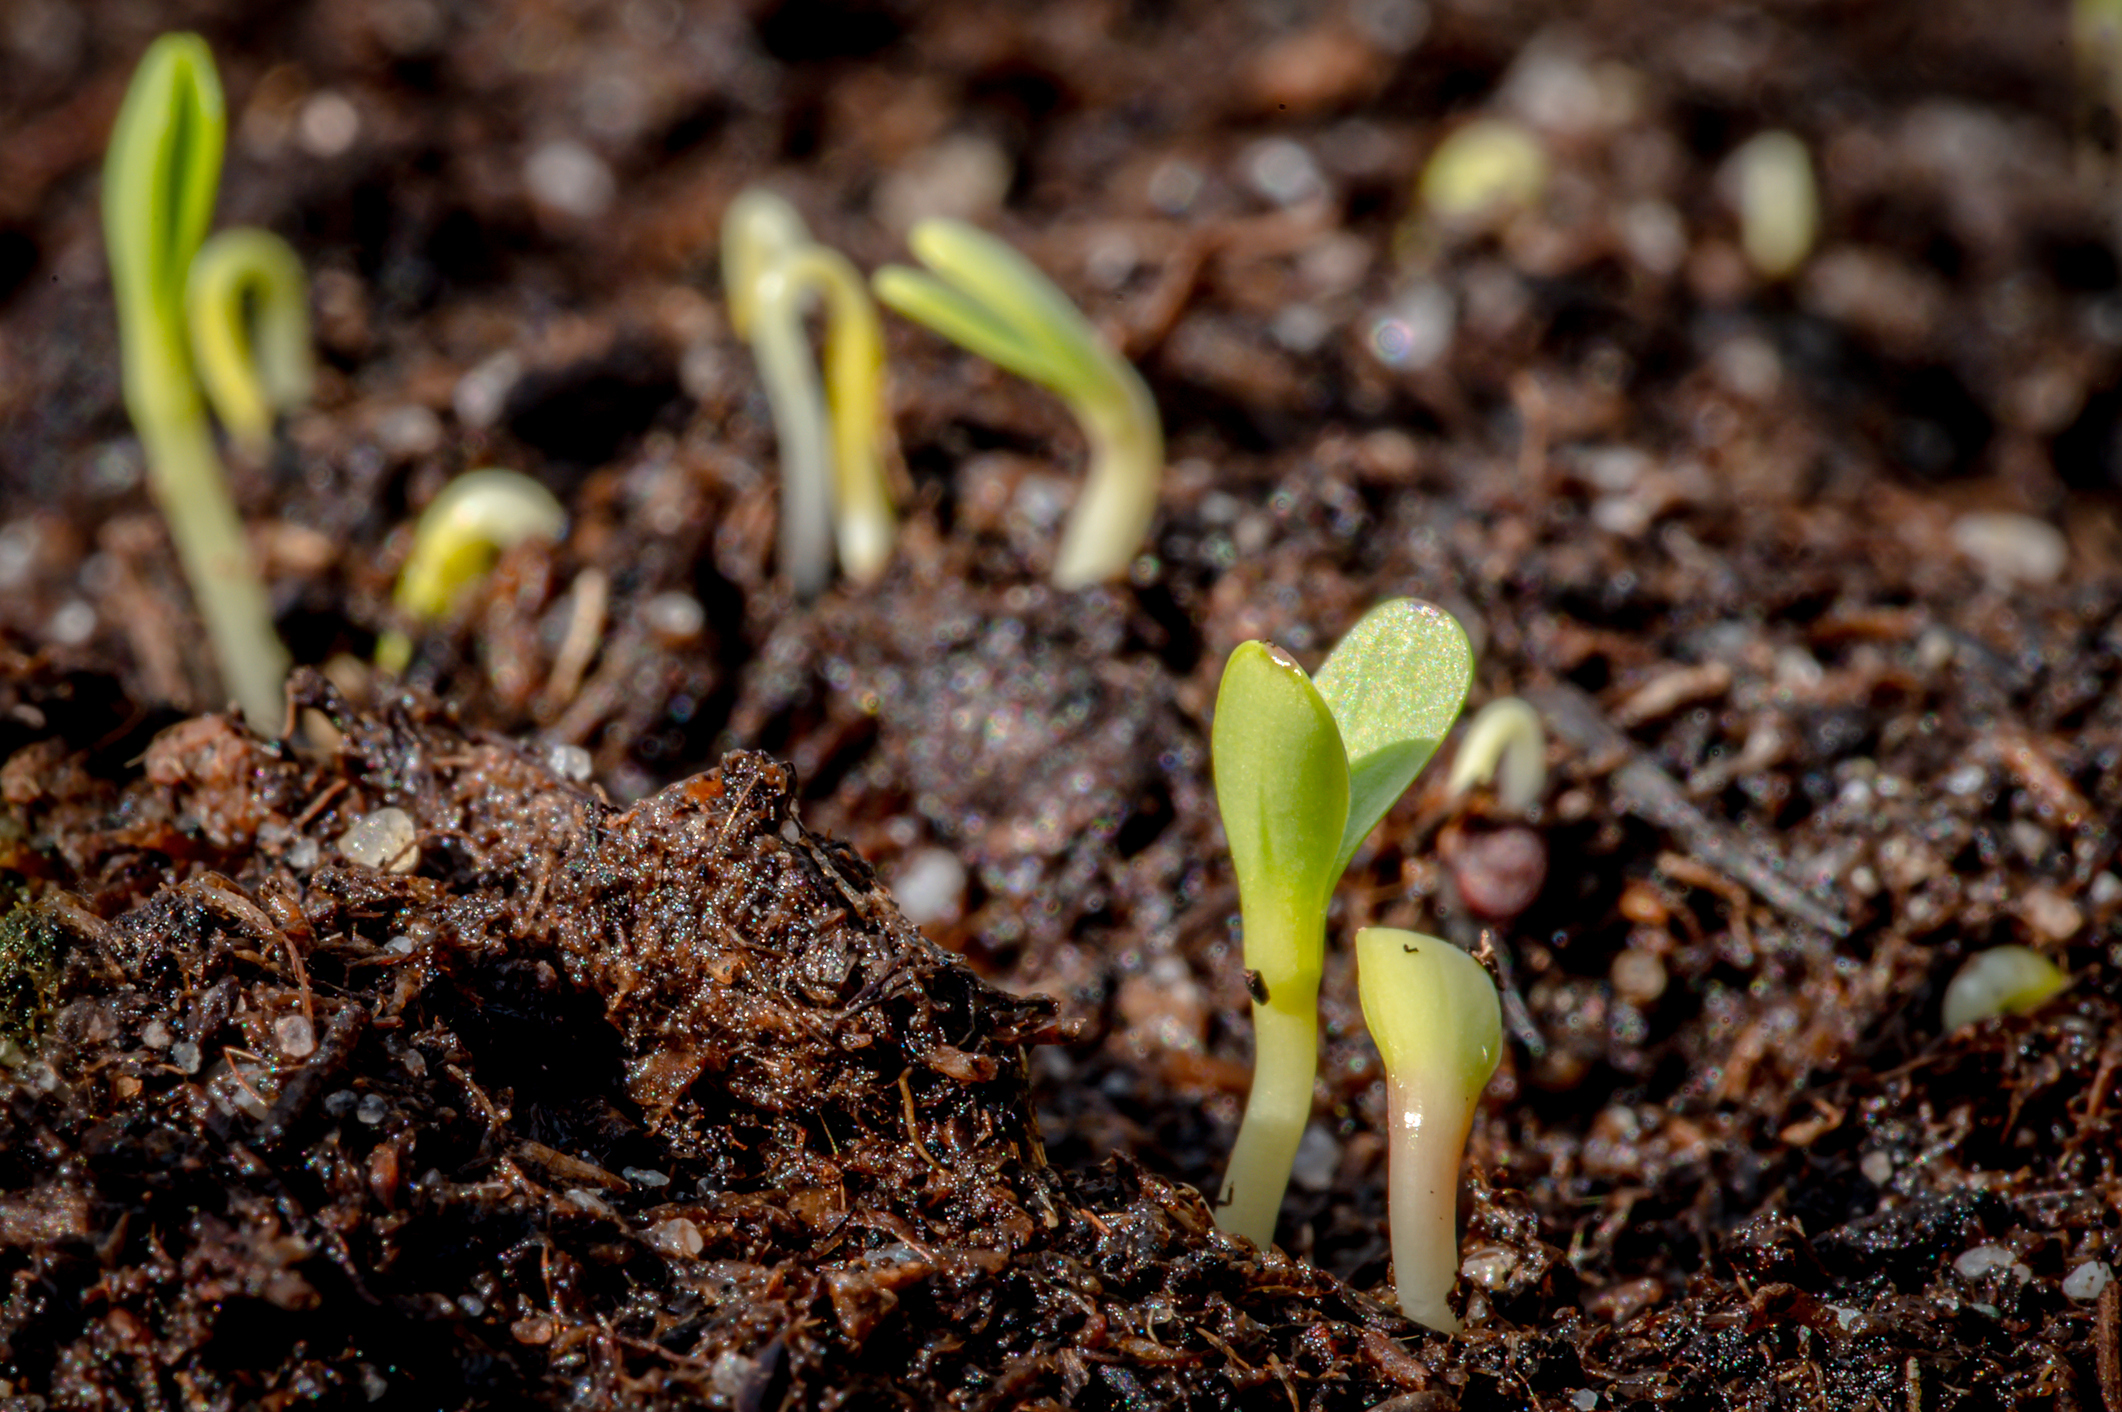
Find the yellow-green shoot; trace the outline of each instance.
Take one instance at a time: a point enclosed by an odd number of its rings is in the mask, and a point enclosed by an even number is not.
[[[1502,697],[1488,703],[1476,714],[1465,733],[1446,780],[1447,795],[1456,799],[1477,785],[1494,782],[1498,801],[1506,810],[1522,813],[1538,801],[1546,783],[1546,746],[1544,733],[1534,708],[1518,697]]]
[[[1396,1295],[1406,1317],[1441,1332],[1457,1333],[1461,1324],[1447,1302],[1459,1263],[1455,1217],[1460,1166],[1480,1095],[1499,1063],[1502,1050],[1501,1010],[1495,986],[1482,966],[1460,948],[1431,937],[1393,928],[1364,928],[1356,936],[1359,990],[1366,1021],[1387,1075],[1389,1216]]]
[[[2069,985],[2069,974],[2044,955],[2023,945],[2007,945],[1987,949],[1969,958],[1955,974],[1947,988],[1942,1007],[1942,1025],[1948,1033],[1975,1022],[2005,1014],[2030,1014]]]
[[[191,263],[186,283],[186,311],[196,372],[217,417],[240,453],[254,461],[263,461],[270,451],[275,416],[306,404],[312,392],[314,371],[306,275],[298,255],[285,241],[265,230],[245,227],[222,231],[205,240]]]
[[[733,331],[750,342],[765,386],[780,448],[783,478],[780,559],[800,598],[815,597],[830,582],[834,535],[843,569],[858,582],[874,581],[889,561],[896,526],[885,471],[888,446],[881,319],[859,272],[843,255],[814,241],[794,207],[773,193],[755,189],[738,195],[725,215],[722,231],[723,277]],[[813,296],[822,298],[826,313],[825,390],[822,395],[804,329],[805,308]]]
[[[1317,1003],[1330,895],[1357,848],[1424,766],[1461,709],[1471,680],[1472,653],[1463,630],[1447,612],[1417,600],[1400,599],[1373,608],[1337,645],[1314,683],[1285,651],[1261,641],[1246,642],[1232,652],[1219,687],[1211,740],[1216,794],[1239,886],[1244,951],[1255,1026],[1255,1078],[1218,1205],[1218,1225],[1265,1248],[1270,1245],[1300,1138],[1310,1117],[1317,1056]]]
[[[436,621],[448,613],[468,587],[488,572],[498,554],[533,537],[559,540],[565,531],[566,511],[546,487],[518,472],[489,468],[466,472],[448,484],[422,514],[415,528],[413,544],[394,591],[393,604],[404,617],[420,622]],[[393,629],[378,639],[376,666],[393,674],[402,673],[411,660],[412,642],[404,631]]]
[[[1786,131],[1767,131],[1748,139],[1727,158],[1728,179],[1740,218],[1742,248],[1750,264],[1764,279],[1777,280],[1789,277],[1805,262],[1817,239],[1820,222],[1820,201],[1810,153],[1802,139]]]
[[[1155,512],[1164,461],[1162,429],[1154,401],[1137,370],[1108,345],[1063,293],[1027,259],[998,238],[964,222],[935,218],[914,225],[907,242],[927,271],[892,265],[876,271],[873,282],[879,301],[985,359],[1056,394],[1068,405],[1090,444],[1090,467],[1086,485],[1064,530],[1052,571],[1053,583],[1068,590],[1125,574],[1148,533]]]
[[[285,716],[282,689],[290,658],[273,629],[270,607],[210,433],[192,370],[184,319],[185,288],[215,203],[225,137],[225,108],[211,53],[196,34],[169,34],[155,41],[141,61],[118,116],[105,160],[103,218],[120,327],[124,398],[147,455],[150,487],[167,521],[178,555],[199,606],[224,682],[254,729],[275,732]]]

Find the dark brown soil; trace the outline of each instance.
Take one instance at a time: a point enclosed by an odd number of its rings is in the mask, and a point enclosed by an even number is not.
[[[573,1406],[2093,1408],[2122,1412],[2122,1233],[2121,554],[2122,287],[2110,165],[2056,6],[1705,7],[1647,3],[749,4],[12,0],[0,18],[0,1389],[9,1407]],[[797,605],[773,572],[773,431],[712,275],[722,205],[763,180],[865,267],[902,258],[897,215],[926,190],[1019,241],[1109,328],[1151,379],[1173,449],[1156,531],[1125,583],[1064,595],[1042,581],[1081,445],[1058,405],[898,323],[890,331],[908,520],[887,579]],[[1519,692],[1550,722],[1552,781],[1532,821],[1419,784],[1359,853],[1332,916],[1317,1112],[1273,1253],[1215,1234],[1208,1206],[1249,1076],[1235,894],[1208,782],[1207,717],[1225,655],[1265,636],[1312,664],[1372,601],[1411,592],[1446,605],[1481,650],[1476,701]],[[232,99],[223,217],[280,229],[314,271],[324,386],[269,465],[236,476],[300,673],[301,743],[263,741],[228,721],[121,409],[94,170],[129,68],[154,32],[183,25],[213,40]],[[1382,1086],[1344,939],[1369,923],[1418,926],[1494,954],[1512,1040],[1470,1147],[1461,1338],[1425,1334],[1393,1309],[1385,1232]],[[541,476],[570,508],[567,541],[514,550],[459,618],[426,631],[404,684],[366,668],[416,512],[458,469],[503,462]],[[1555,167],[1539,206],[1496,231],[1444,239],[1412,222],[1413,182],[1438,138],[1477,111],[1533,123]],[[1803,136],[1822,175],[1822,240],[1788,284],[1752,275],[1717,170],[1739,141],[1772,126]],[[2040,1013],[1941,1034],[1940,996],[1965,957],[2005,941],[2046,950],[2075,980]],[[347,828],[385,806],[412,816],[419,854],[402,873],[341,857]]]

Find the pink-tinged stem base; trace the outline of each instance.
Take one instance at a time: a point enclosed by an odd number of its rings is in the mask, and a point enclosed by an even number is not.
[[[1440,1332],[1457,1333],[1462,1325],[1448,1303],[1459,1262],[1455,1218],[1460,1169],[1473,1118],[1473,1106],[1443,1075],[1417,1073],[1389,1085],[1390,1124],[1389,1183],[1390,1230],[1396,1292],[1402,1312],[1415,1321]]]

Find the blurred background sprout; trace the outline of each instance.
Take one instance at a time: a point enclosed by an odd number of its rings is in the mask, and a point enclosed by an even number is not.
[[[885,472],[890,437],[883,391],[885,366],[881,322],[865,281],[843,254],[815,242],[792,205],[770,192],[753,189],[738,195],[725,215],[722,231],[723,279],[733,331],[750,342],[767,392],[783,465],[780,558],[800,598],[814,597],[830,582],[833,537],[843,569],[859,583],[877,579],[889,559],[896,526]],[[825,390],[822,396],[803,327],[806,307],[813,295],[823,298],[826,313]]]
[[[392,602],[402,615],[416,622],[434,622],[447,614],[470,585],[488,572],[498,554],[535,536],[559,541],[566,527],[566,511],[546,487],[518,472],[489,468],[470,471],[452,480],[423,512],[415,528],[413,545],[397,582]],[[411,661],[412,642],[405,630],[393,629],[378,639],[376,666],[400,675]]]
[[[269,453],[275,416],[305,405],[313,391],[314,369],[306,275],[298,255],[282,238],[262,229],[247,227],[220,231],[206,240],[191,263],[186,286],[186,314],[197,375],[217,417],[240,453],[261,462]]]
[[[1802,139],[1786,131],[1766,131],[1746,140],[1726,158],[1725,182],[1740,217],[1741,245],[1750,265],[1763,279],[1780,280],[1794,274],[1810,254],[1818,235],[1820,219],[1819,198],[1810,152]]]
[[[268,600],[209,431],[194,374],[185,329],[185,290],[215,203],[226,132],[223,97],[209,48],[196,34],[165,34],[147,49],[121,106],[104,163],[103,220],[119,322],[125,401],[146,453],[150,484],[203,617],[224,683],[255,730],[276,731],[286,713],[281,692],[290,657],[275,632]]]
[[[976,227],[955,220],[931,219],[916,224],[907,236],[910,248],[927,270],[887,265],[872,278],[879,301],[970,351],[1062,397],[1084,431],[1091,450],[1088,480],[1065,528],[1052,570],[1053,583],[1063,588],[1080,587],[1124,574],[1143,544],[1154,517],[1164,464],[1163,436],[1156,405],[1138,371],[1099,337],[1086,318],[1050,280],[1010,245]]]
[[[1487,703],[1475,716],[1465,732],[1447,778],[1447,795],[1456,799],[1478,785],[1494,782],[1498,802],[1509,812],[1524,812],[1539,800],[1546,783],[1546,739],[1537,714],[1530,705],[1518,697],[1503,697]]]

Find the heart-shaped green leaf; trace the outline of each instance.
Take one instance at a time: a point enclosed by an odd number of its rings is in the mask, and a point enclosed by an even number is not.
[[[1347,751],[1349,805],[1333,874],[1337,880],[1360,843],[1420,772],[1460,713],[1472,680],[1473,654],[1464,630],[1450,614],[1428,602],[1410,598],[1387,601],[1368,612],[1337,644],[1316,679],[1316,690],[1331,712]]]

